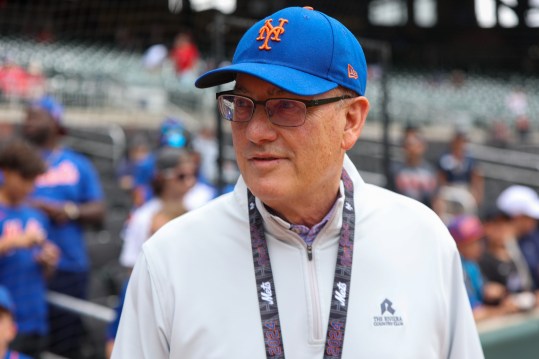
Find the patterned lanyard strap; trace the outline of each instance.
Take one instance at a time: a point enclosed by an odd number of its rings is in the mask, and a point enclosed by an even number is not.
[[[343,168],[342,176],[345,192],[345,201],[343,211],[343,217],[333,287],[333,292],[324,353],[324,359],[334,359],[341,358],[346,324],[353,256],[353,246],[355,223],[355,216],[353,190],[353,183]],[[250,229],[253,258],[261,319],[267,358],[278,359],[285,358],[277,303],[277,299],[262,217],[255,204],[255,198],[248,189],[248,202]]]

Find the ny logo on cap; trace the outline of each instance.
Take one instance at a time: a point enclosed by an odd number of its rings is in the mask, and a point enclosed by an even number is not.
[[[274,27],[271,23],[272,23],[272,19],[266,20],[264,24],[259,31],[259,36],[255,39],[258,41],[264,40],[263,44],[258,48],[261,50],[272,50],[268,43],[270,39],[279,43],[282,40],[278,37],[285,32],[284,25],[289,21],[281,18],[279,21],[279,26]]]

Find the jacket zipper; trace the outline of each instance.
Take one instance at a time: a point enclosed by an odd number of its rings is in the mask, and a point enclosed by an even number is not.
[[[313,259],[312,245],[307,245],[308,268],[310,296],[312,298],[313,320],[313,336],[315,340],[322,340],[322,329],[321,308],[318,284],[317,280],[315,263]]]

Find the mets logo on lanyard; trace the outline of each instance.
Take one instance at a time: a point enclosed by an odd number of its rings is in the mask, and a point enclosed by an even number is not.
[[[258,41],[264,41],[262,45],[258,47],[261,50],[271,50],[271,47],[267,44],[270,40],[274,41],[279,42],[281,41],[280,36],[285,32],[284,25],[289,21],[281,18],[279,21],[279,25],[274,27],[272,24],[272,19],[266,20],[264,24],[259,31],[259,36],[255,39]]]

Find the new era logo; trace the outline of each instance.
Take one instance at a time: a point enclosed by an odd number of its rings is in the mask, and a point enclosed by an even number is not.
[[[348,65],[348,76],[349,78],[358,79],[358,74],[353,67],[349,64]]]

